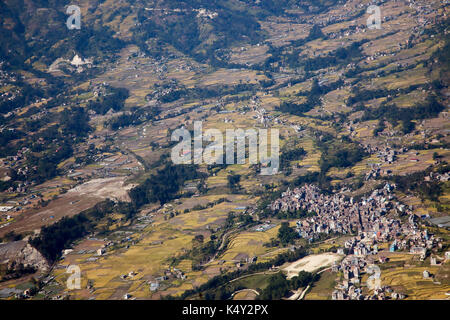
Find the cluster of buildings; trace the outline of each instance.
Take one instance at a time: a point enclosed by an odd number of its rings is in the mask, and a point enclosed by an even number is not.
[[[127,274],[123,274],[119,277],[123,280],[127,279],[131,279],[135,277],[137,274],[137,272],[132,271]]]
[[[415,17],[418,25],[422,28],[436,23],[436,18],[441,16],[440,14],[436,14],[438,8],[433,8],[432,4],[427,1],[413,0],[407,0],[410,8],[415,9],[417,14]],[[441,1],[441,6],[444,6],[449,3],[445,1]]]
[[[450,177],[450,173],[448,172],[442,174],[433,172],[432,171],[429,175],[424,178],[425,181],[436,181],[445,182],[449,181]]]
[[[172,94],[172,92],[176,91],[178,87],[178,83],[174,80],[170,80],[170,81],[166,83],[163,87],[158,88],[146,96],[147,101],[156,100],[157,100],[164,97],[164,96]],[[164,67],[160,72],[161,74],[164,70]]]
[[[361,288],[357,287],[360,283],[361,270],[367,268],[367,261],[363,258],[348,255],[350,256],[345,257],[340,264],[334,264],[332,267],[332,271],[335,272],[342,271],[344,278],[343,282],[338,284],[335,289],[332,293],[332,300],[363,300],[364,298]]]
[[[185,276],[184,272],[179,269],[175,268],[171,268],[164,270],[165,279],[163,280],[172,279],[178,279],[185,280],[186,278],[186,274]]]
[[[338,193],[331,195],[322,194],[315,185],[307,185],[284,192],[279,199],[275,200],[269,207],[274,211],[301,211],[315,214],[297,222],[297,231],[301,237],[307,239],[311,242],[319,238],[321,234],[350,234],[355,235],[344,242],[344,246],[336,250],[338,254],[346,255],[340,264],[334,264],[331,271],[343,273],[343,281],[338,284],[332,294],[333,300],[404,299],[404,295],[396,292],[388,286],[382,286],[378,280],[380,270],[374,263],[385,263],[387,258],[379,255],[379,244],[388,243],[388,251],[393,252],[401,250],[417,256],[422,262],[429,253],[437,248],[442,249],[442,239],[438,238],[419,228],[416,221],[417,218],[408,207],[397,202],[392,192],[396,185],[386,184],[384,188],[374,190],[369,197],[363,197],[358,203],[352,198],[348,199],[342,194]],[[363,295],[361,284],[361,274],[371,274],[370,279],[375,286],[371,288],[371,295]],[[392,211],[408,217],[406,221],[389,217]],[[437,265],[437,259],[432,256],[431,265]]]
[[[4,60],[0,60],[0,86],[2,86],[6,85],[10,82],[15,82],[18,80],[18,76],[14,73],[7,70],[5,70],[4,66],[8,64],[8,62]]]
[[[252,117],[257,120],[259,123],[265,127],[268,127],[273,120],[273,116],[267,113],[268,112],[264,109],[266,108],[260,108],[256,109],[256,115]]]
[[[281,197],[273,202],[270,206],[271,210],[276,211],[289,212],[302,211],[308,213],[316,213],[313,216],[297,222],[297,229],[300,236],[311,241],[317,238],[322,234],[355,234],[358,230],[367,234],[371,234],[380,240],[387,240],[396,235],[405,231],[399,220],[389,218],[385,215],[394,207],[395,196],[391,193],[394,187],[386,183],[385,188],[374,190],[370,196],[358,202],[339,193],[331,195],[326,195],[321,193],[318,187],[311,185],[307,185],[284,192]]]
[[[0,60],[0,87],[7,86],[15,83],[19,80],[20,76],[14,73],[4,69],[3,65],[4,66],[6,61]],[[0,102],[13,101],[22,94],[20,88],[12,87],[0,94]],[[8,117],[14,113],[14,109],[13,111],[2,114],[4,118]]]
[[[404,299],[405,295],[394,291],[390,286],[382,286],[380,278],[381,272],[378,266],[373,263],[373,259],[368,259],[368,255],[359,255],[353,254],[345,257],[340,264],[335,264],[331,267],[333,272],[342,272],[344,280],[336,285],[336,289],[332,293],[332,300],[381,300],[392,299],[397,300]],[[364,294],[361,285],[361,278],[364,273],[370,275],[367,281],[367,286],[374,291],[370,294]],[[382,263],[386,262],[386,257],[380,257],[378,262]],[[378,251],[375,245],[371,253],[375,254]],[[355,239],[354,243],[358,246],[361,242]]]
[[[261,107],[261,101],[259,97],[254,95],[250,101],[250,105],[251,109],[256,113],[253,117],[255,120],[265,127],[269,126],[269,124],[273,121],[274,117],[268,113],[267,112],[265,108]]]
[[[394,149],[388,146],[379,147],[379,146],[367,144],[363,146],[365,151],[371,154],[376,154],[380,161],[386,163],[390,164],[394,162],[396,159],[398,155],[406,153],[408,150],[407,148],[403,147],[397,150]]]
[[[25,163],[26,158],[26,154],[30,152],[30,149],[26,147],[23,147],[17,151],[16,155],[12,156],[8,156],[4,158],[1,164],[6,167],[12,168],[16,168],[16,167]],[[18,174],[26,174],[26,172],[22,170],[26,170],[26,168],[17,168],[18,172]],[[15,129],[7,129],[10,131],[15,131]],[[0,130],[0,133],[4,131]]]
[[[206,9],[202,8],[198,9],[193,9],[193,11],[197,11],[197,17],[201,17],[206,18],[213,19],[218,16],[218,13],[216,12],[210,11]]]
[[[397,150],[393,149],[388,146],[378,147],[380,146],[373,145],[367,144],[369,145],[362,145],[365,151],[371,154],[375,154],[378,158],[380,162],[371,164],[369,164],[370,170],[366,173],[365,177],[365,181],[373,179],[376,179],[377,177],[391,175],[393,174],[392,170],[380,168],[384,164],[392,164],[397,160],[397,156],[401,154],[405,154],[409,150],[407,148],[403,147]],[[411,160],[415,161],[419,159],[413,158]]]
[[[62,72],[61,68],[62,69],[66,71],[81,73],[86,69],[83,68],[92,68],[93,64],[93,58],[88,58],[84,59],[77,54],[75,54],[75,56],[70,60],[62,58],[57,59],[49,66],[48,71],[51,72]]]
[[[275,227],[277,225],[273,224],[270,224],[270,222],[266,222],[263,224],[259,225],[254,228],[254,231],[259,232],[264,232],[269,230]]]
[[[364,256],[378,253],[377,243],[390,242],[389,251],[406,250],[413,254],[419,254],[424,260],[428,250],[435,248],[442,248],[442,239],[429,234],[426,230],[419,229],[416,222],[417,218],[408,207],[396,201],[392,191],[394,187],[386,183],[384,189],[375,189],[369,197],[364,197],[358,202],[353,201],[353,198],[348,199],[342,194],[327,195],[321,194],[315,185],[307,185],[282,193],[282,197],[274,201],[270,206],[273,211],[300,211],[316,214],[297,222],[297,230],[300,236],[312,242],[323,234],[358,234],[352,238],[346,241],[344,246],[348,253],[357,256]],[[388,217],[390,211],[409,216],[407,221],[403,222],[399,219]]]
[[[148,282],[149,286],[149,290],[152,292],[155,292],[160,289],[161,285],[160,282],[172,279],[176,279],[185,280],[187,277],[184,272],[176,268],[169,268],[164,271],[164,275],[158,277],[153,280]]]
[[[20,94],[20,90],[15,88],[12,88],[5,92],[0,95],[0,101],[14,101]],[[9,117],[12,113],[10,112],[5,115],[5,117]]]

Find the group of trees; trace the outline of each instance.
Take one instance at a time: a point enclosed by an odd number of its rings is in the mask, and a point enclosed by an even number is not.
[[[288,102],[282,102],[279,107],[275,108],[278,110],[284,113],[289,113],[295,115],[302,116],[305,114],[304,113],[308,112],[313,109],[316,105],[315,103],[311,101],[307,101],[306,103],[296,104],[298,103]]]
[[[177,100],[183,98],[186,100],[199,100],[230,95],[235,95],[242,92],[248,91],[255,92],[258,86],[254,84],[250,84],[242,83],[243,84],[229,85],[217,85],[205,87],[183,88],[173,90],[166,94],[158,98],[162,103],[169,103]]]
[[[39,128],[35,129],[37,132],[24,138],[26,139],[16,146],[26,146],[30,148],[32,152],[28,153],[26,161],[29,168],[29,174],[25,177],[18,177],[18,179],[34,181],[37,183],[41,183],[56,176],[59,173],[57,167],[59,163],[73,155],[73,145],[78,142],[84,139],[92,129],[89,124],[89,116],[84,108],[80,107],[71,107],[65,109],[56,115],[52,115],[52,121],[59,121],[59,125],[52,125],[41,129],[49,119],[43,119],[38,120],[41,124]]]
[[[286,276],[281,273],[281,272],[271,276],[268,280],[268,285],[262,291],[257,299],[262,300],[278,300],[288,295],[291,290],[296,290],[302,287],[305,287],[313,281],[317,281],[319,279],[319,275],[314,275],[311,273],[305,271],[301,271],[298,276],[293,277],[291,280],[287,280]],[[245,286],[232,284],[228,284],[218,288],[217,290],[208,290],[202,295],[205,300],[226,300],[230,298],[233,292],[247,288]]]
[[[299,237],[297,232],[296,232],[294,228],[290,227],[288,222],[282,222],[280,227],[278,231],[278,238],[283,246],[285,246],[289,244],[293,244],[295,240]]]
[[[306,41],[312,41],[321,38],[326,38],[326,37],[323,33],[321,29],[318,25],[314,25],[309,32],[308,36],[306,39]]]
[[[147,121],[153,120],[157,116],[160,114],[161,110],[158,108],[154,107],[149,109],[151,110],[146,111],[141,108],[136,108],[129,113],[125,113],[121,115],[112,118],[106,121],[105,124],[114,130],[118,130],[120,128],[131,126],[135,126]]]
[[[320,85],[318,79],[314,79],[312,85],[310,92],[304,93],[301,92],[296,95],[302,96],[306,96],[307,100],[305,103],[298,104],[291,102],[285,102],[281,103],[277,110],[286,113],[302,116],[311,110],[315,107],[322,104],[321,103],[320,97],[338,88],[343,85],[343,81],[341,80],[325,85]]]
[[[318,146],[322,152],[321,157],[319,161],[321,172],[325,173],[332,167],[339,167],[337,168],[349,167],[362,160],[366,153],[359,145],[353,142],[346,136],[345,136],[338,140],[331,137],[325,137],[321,140],[317,141]]]
[[[412,120],[418,120],[430,118],[437,116],[440,112],[444,110],[445,108],[437,99],[433,94],[427,97],[425,102],[416,104],[415,106],[407,108],[400,108],[395,105],[382,104],[377,108],[365,108],[364,113],[361,119],[363,121],[378,119],[384,119],[388,121],[393,125],[397,125],[401,120],[403,133],[408,133],[414,130],[415,126]]]
[[[219,241],[215,241],[214,237],[205,243],[203,235],[197,235],[192,241],[192,249],[185,254],[178,258],[178,260],[187,259],[192,260],[192,266],[193,270],[200,270],[202,264],[206,262],[216,253],[218,248],[220,244]]]
[[[22,132],[18,130],[8,130],[6,129],[0,132],[0,157],[4,157],[6,156],[15,154],[17,151],[13,144],[11,142],[24,136],[23,132]]]
[[[306,151],[302,148],[301,147],[290,150],[283,150],[280,157],[280,170],[283,171],[286,176],[290,175],[292,171],[290,164],[291,161],[300,160],[306,155]]]
[[[26,177],[22,176],[16,177],[21,180],[28,180],[34,181],[38,184],[55,177],[58,173],[57,167],[60,162],[72,156],[73,154],[73,147],[67,138],[66,140],[58,141],[49,145],[41,152],[37,154],[32,153],[28,153],[26,161],[29,168],[29,172]]]
[[[381,120],[379,120],[377,125],[373,132],[374,137],[375,136],[378,136],[379,133],[384,131],[385,127],[386,128],[385,122],[382,118]]]
[[[241,176],[239,175],[228,175],[227,178],[228,184],[229,190],[230,188],[231,193],[238,193],[241,188],[241,187],[239,183],[241,179]]]
[[[97,222],[108,214],[116,210],[125,214],[127,218],[131,218],[135,212],[132,206],[126,203],[120,203],[116,204],[109,199],[97,204],[92,208],[86,210],[72,217],[65,217],[53,224],[42,228],[40,234],[36,237],[29,240],[30,244],[38,250],[51,264],[60,257],[62,250],[71,246],[72,242],[86,235],[94,230]]]
[[[245,11],[238,7],[228,6],[218,2],[213,3],[209,2],[205,2],[200,6],[204,8],[209,8],[218,14],[213,20],[197,19],[197,12],[190,10],[194,4],[185,1],[181,2],[169,1],[165,0],[165,6],[187,9],[185,11],[177,12],[161,15],[157,12],[150,12],[143,9],[137,12],[137,18],[139,23],[133,30],[134,42],[139,44],[142,50],[146,52],[151,53],[147,45],[147,39],[152,38],[156,38],[161,42],[172,45],[178,50],[189,55],[198,61],[215,63],[217,59],[215,54],[215,50],[221,48],[225,48],[243,39],[252,41],[253,43],[262,40],[261,28],[255,16]],[[198,9],[197,4],[193,8]],[[215,36],[211,38],[210,34]]]
[[[91,19],[84,19],[83,26],[80,30],[69,30],[66,25],[67,16],[65,12],[67,2],[43,0],[37,0],[32,3],[14,2],[0,2],[0,21],[10,21],[10,25],[0,27],[0,57],[11,63],[14,68],[23,68],[29,61],[33,62],[37,59],[48,65],[60,57],[67,57],[68,53],[77,52],[85,57],[94,57],[99,58],[108,56],[122,48],[125,44],[106,24],[98,22],[94,15]],[[44,12],[35,11],[36,7],[48,9]],[[94,13],[95,9],[88,13]]]
[[[349,47],[342,47],[327,54],[327,55],[310,58],[306,58],[301,54],[306,43],[320,38],[327,39],[327,35],[323,33],[319,25],[314,25],[310,30],[308,36],[304,38],[290,41],[289,45],[276,47],[269,45],[269,56],[258,68],[265,71],[275,71],[282,66],[288,67],[292,69],[303,68],[307,78],[310,78],[312,72],[320,69],[336,66],[341,66],[346,65],[362,56],[361,46],[369,40],[364,40],[352,43]],[[320,1],[314,1],[314,5],[308,6],[309,11],[315,8],[321,10],[325,10],[332,2],[323,3],[319,5]],[[365,10],[362,10],[354,16],[349,18],[354,20],[365,14]]]
[[[443,183],[436,181],[424,181],[424,178],[434,171],[431,167],[425,170],[413,173],[404,176],[396,175],[391,178],[396,185],[397,189],[403,192],[411,192],[415,193],[424,200],[428,200],[438,202],[440,197],[443,193]],[[441,174],[446,173],[450,171],[450,165],[444,163],[437,167],[436,172]]]
[[[63,134],[67,136],[68,135],[73,135],[77,137],[83,137],[87,136],[92,129],[89,124],[89,116],[84,108],[80,107],[72,107],[63,110],[60,114],[60,122],[62,129]]]
[[[231,6],[224,2],[201,1],[196,3],[204,8],[210,9],[218,14],[213,20],[198,19],[196,13],[189,10],[193,3],[181,2],[177,3],[177,8],[184,8],[188,10],[181,12],[173,12],[167,13],[163,16],[156,12],[150,12],[142,9],[137,12],[138,25],[133,29],[133,42],[138,44],[144,52],[155,57],[159,57],[163,51],[163,44],[168,43],[184,53],[189,55],[198,61],[207,62],[214,67],[226,67],[230,68],[247,67],[230,63],[218,56],[218,49],[227,48],[242,40],[255,44],[262,41],[264,37],[258,19],[273,14],[281,14],[286,9],[294,5],[303,7],[310,11],[321,12],[334,4],[337,0],[316,1],[306,0],[299,3],[280,0],[270,0],[257,3],[246,2],[242,7]],[[305,42],[314,40],[321,37],[325,37],[319,26],[313,26]],[[165,6],[172,7],[174,1],[165,1]],[[158,39],[150,46],[147,39]],[[290,63],[297,64],[296,59],[289,59]],[[213,41],[210,41],[209,33],[214,34]],[[260,68],[267,69],[269,61]]]
[[[88,106],[87,104],[88,109],[93,110],[98,114],[102,114],[103,115],[107,113],[111,109],[115,111],[115,112],[119,111],[124,107],[125,101],[129,96],[129,92],[127,88],[122,88],[106,87],[106,91],[105,95],[97,98],[93,101],[89,101]]]
[[[308,254],[306,248],[298,248],[293,251],[289,251],[278,255],[273,259],[267,262],[260,262],[249,265],[247,269],[241,269],[216,276],[194,289],[187,290],[179,297],[166,296],[165,299],[178,299],[185,300],[194,295],[199,294],[203,297],[206,297],[202,293],[210,292],[209,297],[214,297],[217,289],[227,284],[232,280],[244,275],[250,274],[271,268],[273,266],[280,266],[287,262],[292,262],[302,258]]]
[[[418,183],[415,189],[416,189],[420,196],[425,200],[425,199],[433,201],[439,201],[439,197],[443,194],[443,188],[442,183],[441,183],[437,181],[423,181],[419,183]]]
[[[265,300],[278,300],[286,296],[292,290],[296,290],[302,287],[306,287],[310,282],[318,280],[319,276],[305,271],[300,271],[298,275],[294,277],[289,281],[284,274],[278,273],[272,276],[269,280],[268,286],[264,289],[258,299]]]
[[[321,29],[318,25],[314,25],[306,38],[299,39],[291,41],[292,49],[289,45],[289,48],[281,47],[275,47],[269,44],[269,50],[270,56],[264,62],[260,68],[267,71],[270,70],[275,71],[271,66],[272,64],[285,65],[292,67],[301,67],[301,61],[299,61],[299,55],[302,53],[303,47],[307,42],[315,40],[321,38],[325,39],[326,37],[323,33]]]
[[[129,194],[132,200],[133,205],[138,208],[145,204],[150,203],[159,202],[161,205],[175,198],[186,180],[190,180],[203,178],[206,175],[197,171],[197,166],[193,165],[174,165],[171,163],[167,163],[163,169],[159,170],[149,178],[142,184],[130,190]]]
[[[184,212],[195,211],[203,210],[205,209],[214,207],[214,206],[224,202],[232,202],[226,198],[220,198],[220,199],[210,202],[209,202],[205,205],[198,204],[194,206],[191,210],[186,208]]]
[[[0,97],[0,115],[6,114],[11,111],[17,108],[25,106],[33,102],[37,99],[44,97],[45,93],[41,90],[32,86],[20,80],[18,82],[12,83],[16,88],[19,92],[15,98],[11,100],[7,98]]]
[[[1,147],[0,148],[0,155],[7,156],[15,155],[20,148],[27,147],[31,152],[26,153],[26,164],[28,167],[28,172],[26,176],[22,175],[12,175],[9,181],[0,185],[0,189],[4,189],[14,185],[14,180],[23,181],[29,180],[39,184],[54,177],[59,173],[57,167],[59,163],[73,155],[73,145],[85,138],[92,129],[89,124],[89,116],[84,108],[80,107],[69,107],[58,113],[53,113],[35,120],[25,120],[23,129],[27,129],[28,135],[25,135],[22,130],[17,129],[11,130],[3,130],[0,134]],[[60,122],[56,125],[48,125],[49,122]],[[35,110],[29,110],[29,113],[35,114]]]
[[[300,219],[308,217],[312,217],[318,215],[314,212],[307,212],[303,210],[298,210],[296,211],[290,211],[282,212],[284,211],[279,211],[275,213],[275,217],[279,219]]]
[[[434,36],[437,34],[442,37],[444,41],[444,45],[435,51],[431,56],[430,61],[438,61],[436,66],[439,71],[441,80],[448,85],[448,78],[446,75],[450,68],[450,40],[446,32],[447,29],[450,22],[450,19],[447,17],[446,19],[436,25],[435,27],[425,31],[427,34]]]
[[[32,266],[26,266],[25,267],[23,263],[16,263],[14,260],[10,265],[6,264],[2,265],[0,265],[0,282],[7,281],[13,279],[21,278],[23,276],[27,274],[32,274],[36,272],[37,270],[38,269]]]
[[[362,53],[361,46],[369,40],[361,40],[363,41],[353,42],[349,47],[341,47],[338,49],[331,52],[324,56],[319,56],[311,58],[303,59],[298,59],[300,52],[296,49],[296,59],[291,55],[292,59],[283,59],[285,64],[294,69],[297,68],[303,68],[306,73],[334,66],[346,65],[355,59],[361,57]],[[322,37],[317,27],[312,29],[313,33],[309,36],[316,37]],[[301,43],[296,45],[301,45]],[[270,59],[273,61],[274,59]]]
[[[417,85],[412,85],[406,88],[400,89],[388,89],[384,88],[371,90],[363,89],[357,87],[352,91],[353,95],[347,99],[347,105],[350,106],[363,101],[368,101],[374,99],[391,96],[392,97],[399,94],[405,95],[417,89],[422,86],[419,84],[415,84]]]

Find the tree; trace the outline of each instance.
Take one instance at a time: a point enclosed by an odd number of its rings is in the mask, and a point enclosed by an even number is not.
[[[434,152],[433,155],[433,160],[437,160],[441,158],[441,156],[436,152]]]
[[[315,40],[321,38],[325,38],[325,36],[322,31],[320,27],[318,25],[314,25],[311,29],[309,35],[308,34],[307,40],[310,41]]]
[[[230,175],[227,177],[228,181],[228,186],[230,189],[232,193],[237,193],[241,187],[239,183],[240,181],[241,176],[239,175]]]
[[[277,300],[283,297],[288,294],[289,290],[290,287],[289,282],[286,278],[286,276],[281,273],[277,273],[277,274],[272,276],[269,281],[269,285],[264,289],[260,297],[260,299],[265,300]]]
[[[281,226],[278,232],[278,237],[280,241],[283,245],[286,245],[294,242],[294,241],[298,236],[297,232],[292,228],[290,227],[288,222],[282,222]]]

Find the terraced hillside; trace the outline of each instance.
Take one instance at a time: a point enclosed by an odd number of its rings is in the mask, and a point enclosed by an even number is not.
[[[450,205],[449,162],[449,5],[439,0],[368,1],[364,0],[156,1],[79,1],[82,28],[69,30],[66,25],[68,1],[0,1],[0,236],[6,247],[22,247],[24,239],[45,258],[50,268],[28,268],[0,258],[0,297],[10,299],[129,299],[242,299],[446,299],[450,290],[448,217]],[[280,130],[280,169],[275,175],[261,175],[262,163],[223,164],[174,164],[170,155],[177,142],[171,139],[174,130],[186,128],[191,132],[200,120],[203,130],[214,129],[225,135],[226,129]],[[81,270],[81,287],[67,288],[71,264]],[[369,27],[371,4],[380,8],[381,29]],[[374,289],[369,280],[372,264],[380,269],[381,286]],[[287,277],[286,270],[295,270],[299,275]],[[357,207],[359,211],[349,218],[346,213]],[[276,141],[258,145],[268,147]]]

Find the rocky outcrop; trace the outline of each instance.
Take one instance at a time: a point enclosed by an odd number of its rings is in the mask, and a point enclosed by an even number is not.
[[[22,264],[25,266],[32,266],[36,268],[40,271],[45,271],[49,269],[49,265],[46,259],[42,255],[39,251],[34,248],[26,241],[20,240],[22,241],[15,241],[4,244],[0,244],[0,264],[6,264],[11,265],[14,261],[16,264]]]

